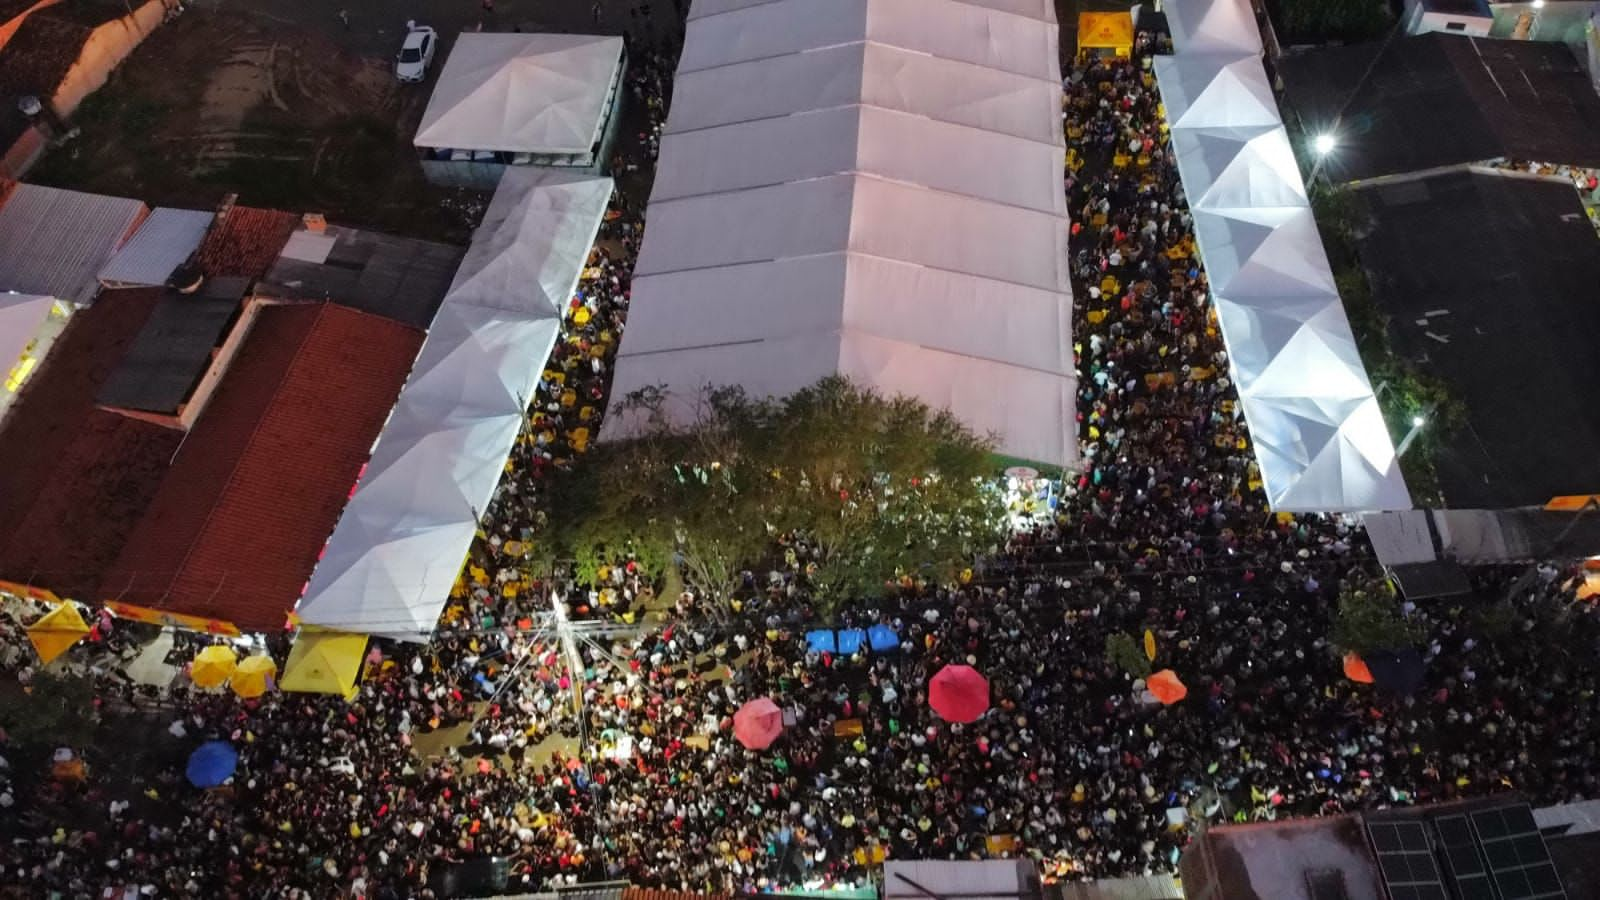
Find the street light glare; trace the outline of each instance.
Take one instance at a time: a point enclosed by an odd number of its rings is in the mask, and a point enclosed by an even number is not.
[[[1531,0],[1531,4],[1530,4],[1533,9],[1542,9],[1545,5],[1545,0]]]
[[[1422,427],[1426,421],[1425,417],[1421,415],[1415,415],[1412,419],[1412,425],[1415,427]]]
[[[1315,152],[1319,155],[1325,155],[1331,152],[1336,146],[1336,139],[1330,132],[1317,135],[1314,139],[1313,145]]]

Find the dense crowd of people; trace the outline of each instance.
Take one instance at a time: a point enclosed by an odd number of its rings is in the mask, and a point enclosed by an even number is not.
[[[692,591],[666,599],[626,560],[572,594],[576,614],[640,627],[581,642],[576,666],[545,628],[543,578],[521,562],[539,525],[541,484],[580,457],[604,407],[608,367],[624,326],[642,203],[618,197],[497,498],[434,643],[376,646],[355,699],[275,692],[254,700],[178,688],[161,709],[175,742],[228,739],[241,751],[238,773],[226,788],[202,792],[184,783],[181,763],[137,776],[130,788],[0,780],[0,896],[95,896],[106,885],[160,897],[414,897],[445,890],[438,876],[469,860],[504,860],[512,891],[606,878],[721,893],[868,881],[883,858],[1032,856],[1051,878],[1092,878],[1171,871],[1194,821],[1305,815],[1516,789],[1541,802],[1595,797],[1600,727],[1590,713],[1600,678],[1584,657],[1600,631],[1558,568],[1474,572],[1483,597],[1522,587],[1490,617],[1459,607],[1404,604],[1425,636],[1426,689],[1400,697],[1345,679],[1328,636],[1340,585],[1379,583],[1360,528],[1339,518],[1274,516],[1266,510],[1214,320],[1148,63],[1154,39],[1143,34],[1132,58],[1079,60],[1065,82],[1083,470],[1058,488],[1055,514],[1015,535],[965,583],[909,589],[845,608],[836,628],[889,627],[897,645],[847,654],[814,649],[804,635],[818,626],[796,558],[772,573],[751,573],[732,618],[706,615]],[[929,678],[948,662],[975,666],[993,685],[990,713],[966,726],[944,721],[929,709]],[[1187,700],[1164,707],[1106,653],[1109,637],[1152,633],[1158,666],[1175,670],[1190,688]],[[769,750],[749,751],[732,737],[733,712],[757,696],[784,708],[787,730]],[[141,625],[104,621],[100,640],[113,650]],[[422,753],[431,733],[461,726],[462,740]],[[637,89],[665,98],[665,63]],[[25,652],[0,661],[31,679]],[[21,641],[20,620],[5,628],[5,644]],[[651,103],[653,135],[666,105]]]

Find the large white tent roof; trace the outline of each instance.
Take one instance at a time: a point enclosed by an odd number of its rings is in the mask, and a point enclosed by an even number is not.
[[[40,328],[49,316],[56,299],[49,296],[0,292],[0,381],[7,375],[39,332]]]
[[[435,319],[410,376],[375,447],[368,468],[327,545],[297,612],[304,622],[343,630],[421,640],[431,633],[462,566],[481,515],[491,501],[591,247],[611,194],[611,179],[514,166],[506,172]]]
[[[1169,7],[1177,55],[1156,59],[1155,70],[1171,124],[1171,145],[1194,217],[1196,235],[1269,502],[1274,510],[1316,512],[1403,509],[1411,506],[1393,445],[1338,294],[1296,161],[1259,57],[1260,39],[1248,0],[1191,0]]]
[[[587,153],[601,136],[608,97],[623,57],[623,39],[619,36],[501,33],[462,33],[441,72],[414,140],[416,146],[554,154]]]
[[[995,433],[1003,453],[1057,465],[1076,459],[1073,368],[1057,33],[1050,0],[696,0],[679,66],[612,396],[649,386],[668,386],[684,418],[705,384],[739,384],[755,395],[784,396],[828,374],[841,373],[884,392],[909,394],[954,413],[978,431]],[[612,415],[605,436],[626,436],[630,420]]]

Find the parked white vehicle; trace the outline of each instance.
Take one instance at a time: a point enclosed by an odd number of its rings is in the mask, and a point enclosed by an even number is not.
[[[398,81],[409,83],[421,82],[426,78],[428,69],[434,54],[437,38],[436,31],[432,27],[409,25],[409,29],[397,57],[395,71]]]

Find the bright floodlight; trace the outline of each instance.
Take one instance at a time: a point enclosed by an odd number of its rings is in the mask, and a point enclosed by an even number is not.
[[[1422,427],[1426,422],[1425,416],[1420,415],[1416,415],[1411,419],[1413,427]]]
[[[1333,134],[1329,133],[1318,134],[1314,139],[1313,148],[1318,155],[1326,155],[1332,151],[1336,145],[1336,140]]]
[[[1545,5],[1545,0],[1531,0],[1531,4],[1530,4],[1533,9],[1542,9]]]

